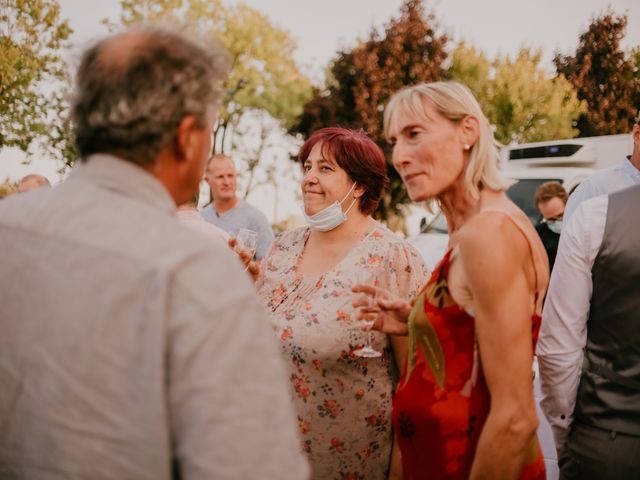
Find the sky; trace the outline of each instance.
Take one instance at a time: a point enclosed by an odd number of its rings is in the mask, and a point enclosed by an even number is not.
[[[497,55],[513,55],[523,46],[542,49],[544,66],[551,72],[553,54],[558,53],[571,54],[575,51],[580,33],[586,30],[592,19],[610,7],[618,14],[628,14],[627,33],[622,46],[627,49],[640,44],[640,0],[425,0],[425,7],[434,14],[441,33],[445,33],[452,39],[451,46],[462,40],[478,48],[491,58]],[[277,26],[288,31],[297,42],[296,60],[305,73],[316,82],[320,82],[328,64],[339,50],[351,48],[367,37],[372,28],[380,29],[393,17],[399,14],[402,0],[243,0],[246,4],[262,12]],[[116,20],[120,7],[119,0],[60,0],[62,16],[68,19],[73,29],[71,63],[77,63],[77,58],[85,45],[106,34],[106,27],[99,22],[104,18]],[[0,153],[0,181],[6,178],[17,179],[26,174],[35,171],[45,174],[55,183],[61,179],[56,172],[60,165],[37,158],[29,165],[22,165],[23,153],[6,149]],[[286,215],[289,209],[275,207],[264,213],[269,217]],[[233,0],[226,0],[227,3],[237,3]]]

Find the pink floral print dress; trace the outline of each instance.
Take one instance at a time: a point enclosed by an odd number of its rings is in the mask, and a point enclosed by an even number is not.
[[[277,239],[262,264],[262,274],[257,283],[259,294],[271,315],[273,326],[289,369],[291,392],[297,411],[301,439],[311,465],[313,479],[364,479],[371,480],[384,479],[388,470],[392,440],[391,406],[397,372],[389,337],[376,331],[373,335],[372,346],[383,353],[382,357],[370,359],[357,357],[352,353],[363,346],[366,338],[356,317],[357,312],[351,305],[354,295],[351,291],[359,269],[378,269],[383,273],[382,284],[397,295],[409,300],[415,296],[427,279],[426,267],[416,250],[405,241],[381,225],[376,225],[332,270],[313,278],[303,277],[297,272],[297,265],[309,235],[309,228],[301,228],[285,233]]]

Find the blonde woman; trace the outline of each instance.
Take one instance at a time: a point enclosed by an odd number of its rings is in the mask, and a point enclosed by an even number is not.
[[[540,323],[541,305],[548,282],[548,265],[544,248],[528,218],[504,193],[509,184],[497,172],[498,151],[488,122],[470,90],[457,82],[438,82],[414,86],[397,92],[385,110],[384,125],[386,136],[393,145],[393,164],[402,177],[411,199],[417,202],[435,202],[446,216],[450,234],[449,249],[412,305],[386,292],[378,292],[384,298],[378,301],[382,309],[374,328],[389,333],[409,336],[409,359],[394,400],[393,422],[402,457],[405,479],[545,478],[544,464],[535,433],[537,425],[531,374],[534,347]],[[370,287],[355,287],[357,291],[372,292]]]

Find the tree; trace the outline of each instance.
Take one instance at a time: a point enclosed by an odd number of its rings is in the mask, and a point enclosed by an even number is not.
[[[448,77],[466,84],[475,94],[484,113],[488,115],[490,109],[494,86],[493,77],[495,73],[493,62],[488,59],[481,51],[477,50],[472,46],[468,46],[465,42],[460,42],[451,54],[451,62],[448,73]]]
[[[577,90],[579,99],[587,101],[588,109],[578,120],[577,125],[581,136],[603,135],[630,132],[637,107],[633,102],[637,101],[640,88],[640,78],[634,76],[634,60],[620,48],[620,42],[626,33],[627,15],[617,16],[610,10],[599,17],[593,19],[587,30],[580,37],[578,46],[573,56],[556,55],[554,61],[558,74],[563,74]]]
[[[61,91],[66,85],[67,80],[66,65],[61,56],[62,51],[67,47],[67,40],[72,31],[67,21],[60,18],[60,8],[56,0],[0,0],[0,147],[17,147],[27,152],[35,139],[48,138],[49,144],[56,148],[63,144],[66,131],[53,112],[63,111],[65,107]]]
[[[573,127],[579,115],[586,111],[586,105],[577,99],[577,93],[562,75],[550,79],[540,66],[541,52],[522,48],[513,60],[507,56],[490,61],[480,52],[462,43],[453,51],[451,66],[449,72],[450,77],[466,83],[476,95],[484,112],[495,129],[496,139],[503,143],[540,141],[574,137],[579,132]]]
[[[382,119],[384,108],[392,94],[404,86],[422,82],[438,80],[445,74],[443,63],[447,56],[445,49],[448,38],[437,33],[437,25],[433,16],[425,13],[422,2],[415,0],[405,0],[401,8],[400,16],[391,20],[385,28],[383,36],[374,30],[370,33],[369,39],[357,46],[351,51],[339,53],[331,66],[326,88],[314,90],[312,99],[305,104],[304,111],[291,131],[306,138],[316,129],[334,125],[365,130],[376,143],[389,155],[390,149],[382,134]],[[399,216],[401,205],[408,200],[400,179],[394,169],[390,168],[391,185],[376,214],[387,221],[393,229],[402,227]]]

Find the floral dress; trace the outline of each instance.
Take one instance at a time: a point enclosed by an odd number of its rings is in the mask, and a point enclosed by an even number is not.
[[[357,311],[351,305],[354,295],[351,291],[359,269],[381,269],[382,286],[407,299],[413,298],[427,278],[426,266],[414,248],[383,226],[377,225],[332,270],[312,278],[302,277],[296,268],[309,235],[309,228],[301,228],[285,233],[275,241],[269,254],[263,261],[263,273],[257,284],[259,293],[271,315],[273,326],[288,366],[292,397],[296,407],[303,449],[307,453],[314,479],[384,479],[388,469],[392,441],[391,406],[395,378],[393,354],[388,336],[377,332],[373,333],[372,347],[384,353],[381,358],[359,358],[352,353],[364,345],[366,333],[361,330],[361,323],[356,319]]]

